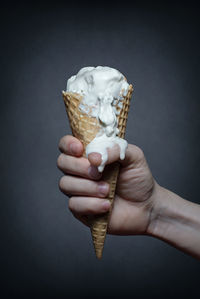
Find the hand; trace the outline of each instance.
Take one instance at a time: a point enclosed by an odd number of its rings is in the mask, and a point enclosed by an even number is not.
[[[107,164],[119,161],[121,166],[116,189],[114,204],[108,228],[108,233],[121,235],[136,234],[148,234],[148,229],[150,222],[154,201],[154,195],[156,191],[157,185],[153,178],[141,149],[134,145],[129,144],[126,152],[126,156],[124,160],[120,162],[118,145],[108,150],[108,159]],[[101,174],[97,172],[97,167],[101,162],[101,155],[97,153],[91,153],[87,159],[82,157],[83,151],[83,145],[79,140],[71,136],[65,136],[60,140],[59,147],[61,153],[57,161],[58,168],[65,174],[60,180],[59,185],[61,191],[70,197],[69,202],[69,209],[73,212],[74,216],[87,225],[86,216],[104,213],[108,211],[110,207],[110,203],[106,199],[109,189],[109,185],[101,180]]]

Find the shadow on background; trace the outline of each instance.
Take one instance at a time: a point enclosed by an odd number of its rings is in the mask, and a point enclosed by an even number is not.
[[[66,86],[67,79],[82,67],[87,66],[107,65],[119,69],[135,87],[129,118],[126,139],[131,143],[135,143],[143,149],[154,176],[159,183],[189,200],[199,203],[199,131],[200,127],[199,114],[199,18],[197,7],[190,2],[190,5],[132,4],[121,3],[110,7],[104,3],[73,5],[57,2],[57,4],[19,5],[9,4],[2,9],[1,28],[1,119],[1,223],[1,292],[4,297],[22,296],[40,298],[52,297],[87,298],[156,298],[164,295],[168,297],[188,295],[191,299],[198,290],[200,262],[158,240],[142,236],[130,237],[107,236],[103,260],[97,261],[94,254],[89,231],[74,219],[66,207],[67,198],[58,191],[58,181],[61,174],[56,167],[58,152],[57,146],[59,139],[70,131],[62,99],[61,92]]]

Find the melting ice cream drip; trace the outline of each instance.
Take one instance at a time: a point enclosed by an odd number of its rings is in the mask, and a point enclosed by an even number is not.
[[[119,132],[118,127],[117,129],[118,124],[115,107],[112,105],[114,100],[112,96],[107,94],[105,95],[100,95],[99,98],[100,99],[99,108],[98,118],[101,128],[99,132],[95,138],[90,142],[86,148],[86,156],[93,152],[97,152],[101,154],[102,158],[101,164],[98,168],[99,171],[102,172],[108,159],[107,148],[111,148],[116,144],[118,144],[120,148],[120,159],[125,159],[125,151],[127,147],[127,141],[116,136]]]
[[[118,123],[117,119],[113,104],[114,98],[111,96],[113,95],[105,94],[106,95],[100,94],[98,98],[99,100],[99,109],[98,118],[104,132],[108,137],[115,135],[117,135],[119,131],[117,128]]]
[[[76,76],[72,76],[68,81],[67,86],[67,91],[72,92],[76,92],[82,94],[83,98],[82,102],[79,106],[79,108],[82,112],[98,119],[101,126],[101,128],[96,137],[90,142],[86,148],[86,156],[93,152],[101,153],[102,159],[101,165],[97,169],[102,172],[108,159],[107,148],[111,148],[116,144],[118,144],[120,149],[120,159],[125,159],[125,153],[128,143],[123,139],[117,137],[119,131],[117,127],[118,123],[117,116],[119,113],[115,107],[118,102],[118,108],[122,109],[124,97],[127,94],[129,86],[124,76],[117,70],[107,67],[100,67],[90,67],[81,69]]]

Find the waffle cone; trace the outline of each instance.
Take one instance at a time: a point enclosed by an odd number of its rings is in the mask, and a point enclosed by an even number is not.
[[[101,128],[97,119],[81,112],[79,105],[82,100],[82,96],[76,93],[64,92],[63,90],[63,97],[70,125],[72,132],[72,134],[82,142],[84,146],[84,157],[85,155],[85,150],[87,145],[94,139]],[[88,218],[88,223],[90,227],[94,246],[96,255],[99,260],[102,256],[103,248],[106,235],[109,218],[111,214],[115,194],[115,190],[120,166],[121,165],[117,162],[106,166],[103,172],[101,179],[109,184],[110,190],[107,199],[111,202],[111,206],[110,211],[102,215],[93,216]],[[127,94],[124,98],[122,107],[118,116],[118,126],[119,132],[118,136],[124,139],[127,121],[130,102],[131,97],[133,89],[132,85],[129,85],[129,89]]]

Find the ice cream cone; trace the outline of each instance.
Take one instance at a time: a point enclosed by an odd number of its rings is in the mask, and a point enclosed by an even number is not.
[[[95,138],[101,127],[97,119],[88,115],[84,113],[79,109],[79,105],[82,100],[82,96],[76,93],[64,92],[63,90],[63,96],[66,109],[72,132],[73,135],[80,140],[83,144],[85,149],[88,144]],[[107,182],[110,186],[110,190],[107,198],[111,203],[111,207],[109,212],[102,215],[93,216],[89,218],[89,223],[93,240],[96,256],[100,259],[102,255],[107,228],[112,209],[115,194],[115,190],[120,166],[121,165],[117,162],[106,166],[103,172],[102,180]],[[118,136],[124,139],[127,121],[130,102],[131,97],[133,89],[132,85],[129,85],[129,89],[127,94],[122,102],[123,104],[122,108],[117,108],[115,109],[120,110],[120,114],[118,116],[118,126],[119,132]],[[85,150],[84,153],[85,156]]]

